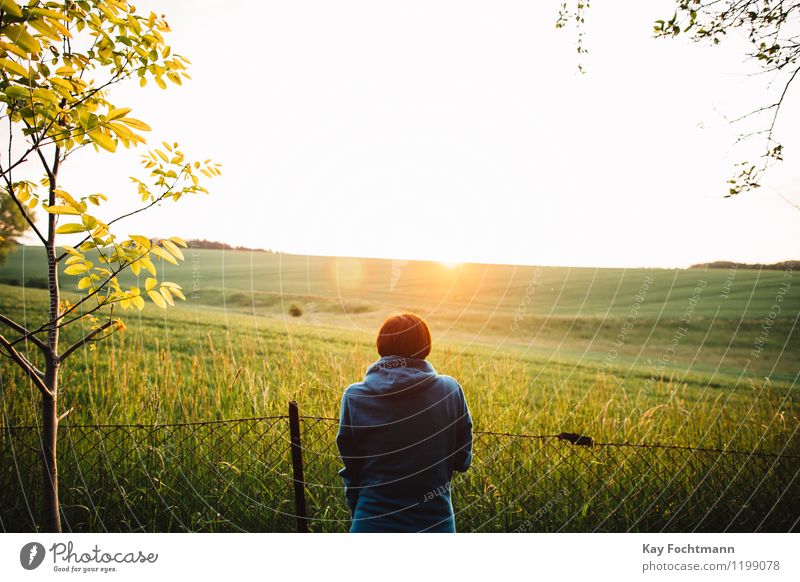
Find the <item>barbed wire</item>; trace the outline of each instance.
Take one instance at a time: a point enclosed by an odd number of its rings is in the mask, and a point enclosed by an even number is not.
[[[734,449],[655,443],[607,442],[597,442],[587,436],[575,433],[566,433],[536,434],[475,430],[474,435],[501,436],[528,439],[544,439],[559,438],[563,440],[571,440],[564,435],[590,439],[593,443],[588,446],[611,447],[624,447],[678,449],[739,455],[770,457],[778,457],[800,459],[800,454],[775,453],[759,451],[744,451]],[[117,424],[80,424],[74,425],[61,422],[60,428],[64,427],[75,428],[153,428],[205,426],[236,423],[281,420],[288,420],[289,415],[271,415],[273,416],[249,417],[208,421],[195,421],[145,424],[141,423]],[[41,429],[38,425],[0,425],[0,431],[30,430]],[[337,417],[302,415],[301,420],[307,420],[339,422]]]

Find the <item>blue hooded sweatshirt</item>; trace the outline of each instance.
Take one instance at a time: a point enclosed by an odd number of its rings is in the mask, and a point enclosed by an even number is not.
[[[470,465],[472,454],[472,422],[462,388],[453,377],[439,375],[426,360],[386,355],[368,368],[364,381],[349,386],[342,397],[337,444],[345,467],[339,473],[344,481],[346,497],[352,516],[351,532],[455,532],[455,523],[450,494],[450,483],[454,471],[465,472]]]

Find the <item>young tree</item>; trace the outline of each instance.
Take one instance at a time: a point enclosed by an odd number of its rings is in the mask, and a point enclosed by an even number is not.
[[[787,95],[800,70],[800,0],[675,0],[675,8],[672,17],[654,22],[655,37],[673,37],[683,34],[698,42],[707,42],[714,46],[719,45],[730,32],[739,31],[745,33],[750,44],[750,50],[745,56],[760,67],[760,73],[766,76],[767,85],[779,88],[774,97],[767,96],[762,104],[756,106],[748,113],[733,120],[734,123],[749,120],[756,122],[756,129],[740,132],[738,142],[761,138],[763,145],[761,158],[759,162],[745,161],[738,164],[735,173],[729,181],[728,196],[733,196],[759,187],[764,174],[773,163],[782,160],[783,147],[776,137],[777,122]],[[556,26],[562,28],[571,22],[578,25],[578,53],[584,53],[582,26],[585,20],[585,13],[590,4],[588,0],[564,0],[561,5]]]
[[[134,7],[124,0],[69,0],[62,2],[29,1],[26,7],[13,0],[0,0],[0,123],[8,123],[7,142],[1,145],[0,174],[5,194],[10,197],[46,251],[49,303],[43,324],[30,329],[0,313],[0,323],[10,330],[0,336],[0,352],[20,367],[41,395],[42,425],[43,526],[48,531],[60,531],[56,450],[57,445],[59,374],[69,357],[82,347],[105,338],[124,327],[116,315],[119,310],[143,309],[146,298],[162,308],[184,298],[178,285],[157,279],[156,258],[176,264],[183,257],[179,247],[186,245],[179,237],[154,241],[142,235],[117,236],[113,228],[120,220],[166,201],[208,191],[200,183],[198,174],[210,178],[220,173],[217,164],[187,161],[177,145],[167,143],[143,156],[142,164],[150,172],[146,179],[133,178],[141,206],[107,221],[96,215],[108,198],[103,194],[71,195],[59,185],[59,171],[75,152],[89,145],[113,153],[120,143],[127,147],[146,142],[140,133],[151,129],[143,122],[129,116],[131,109],[110,103],[109,90],[120,82],[136,77],[143,87],[150,80],[163,89],[188,77],[185,58],[173,54],[163,38],[170,28],[162,16],[137,14]],[[66,349],[59,345],[59,331],[80,321],[91,329]],[[67,276],[75,277],[79,298],[73,302],[61,299],[58,274],[60,265]],[[145,278],[144,288],[122,285],[117,277],[126,269]],[[47,225],[40,229],[29,212],[39,204],[47,213]],[[80,241],[71,246],[57,244],[58,235],[72,235]]]

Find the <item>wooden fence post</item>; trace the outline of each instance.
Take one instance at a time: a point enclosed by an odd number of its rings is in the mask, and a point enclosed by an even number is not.
[[[305,486],[303,466],[301,439],[301,434],[298,405],[296,401],[289,401],[289,421],[293,479],[294,487],[296,526],[298,533],[308,533],[308,520],[306,504]]]

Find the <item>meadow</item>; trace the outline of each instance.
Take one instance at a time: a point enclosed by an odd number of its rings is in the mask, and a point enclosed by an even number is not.
[[[458,378],[467,395],[477,430],[550,436],[565,431],[590,435],[598,442],[645,443],[798,454],[799,399],[796,385],[800,348],[796,326],[800,308],[800,286],[793,271],[690,269],[686,270],[531,267],[300,256],[275,253],[190,249],[182,266],[165,265],[166,278],[183,286],[188,301],[166,311],[149,304],[144,311],[124,313],[127,329],[92,349],[75,353],[63,372],[59,405],[70,424],[162,424],[285,415],[287,400],[297,400],[304,415],[335,418],[343,388],[360,378],[375,359],[374,335],[383,317],[396,310],[412,310],[427,318],[436,343],[429,359],[438,371]],[[0,270],[0,311],[31,324],[41,321],[47,293],[34,287],[45,263],[38,249],[21,247]],[[35,392],[5,359],[2,363],[3,425],[36,425],[38,410]],[[466,515],[465,522],[486,523],[488,513],[520,502],[518,497],[487,495],[486,481],[470,488],[483,513]],[[571,527],[580,531],[604,520],[582,507],[549,512],[546,530],[577,512],[583,514]],[[333,514],[331,530],[346,522],[338,490],[313,502],[319,514]],[[179,526],[143,520],[153,528],[216,529],[202,518],[193,523],[191,510]],[[240,529],[282,529],[285,524],[242,521]],[[321,470],[334,488],[336,460],[332,453]],[[98,512],[77,519],[86,529],[98,528]],[[63,334],[65,346],[82,332],[76,327]],[[501,521],[495,529],[507,530],[527,521]],[[68,297],[75,278],[63,276],[63,287]],[[601,526],[618,532],[624,520]],[[330,445],[330,430],[319,436]]]

